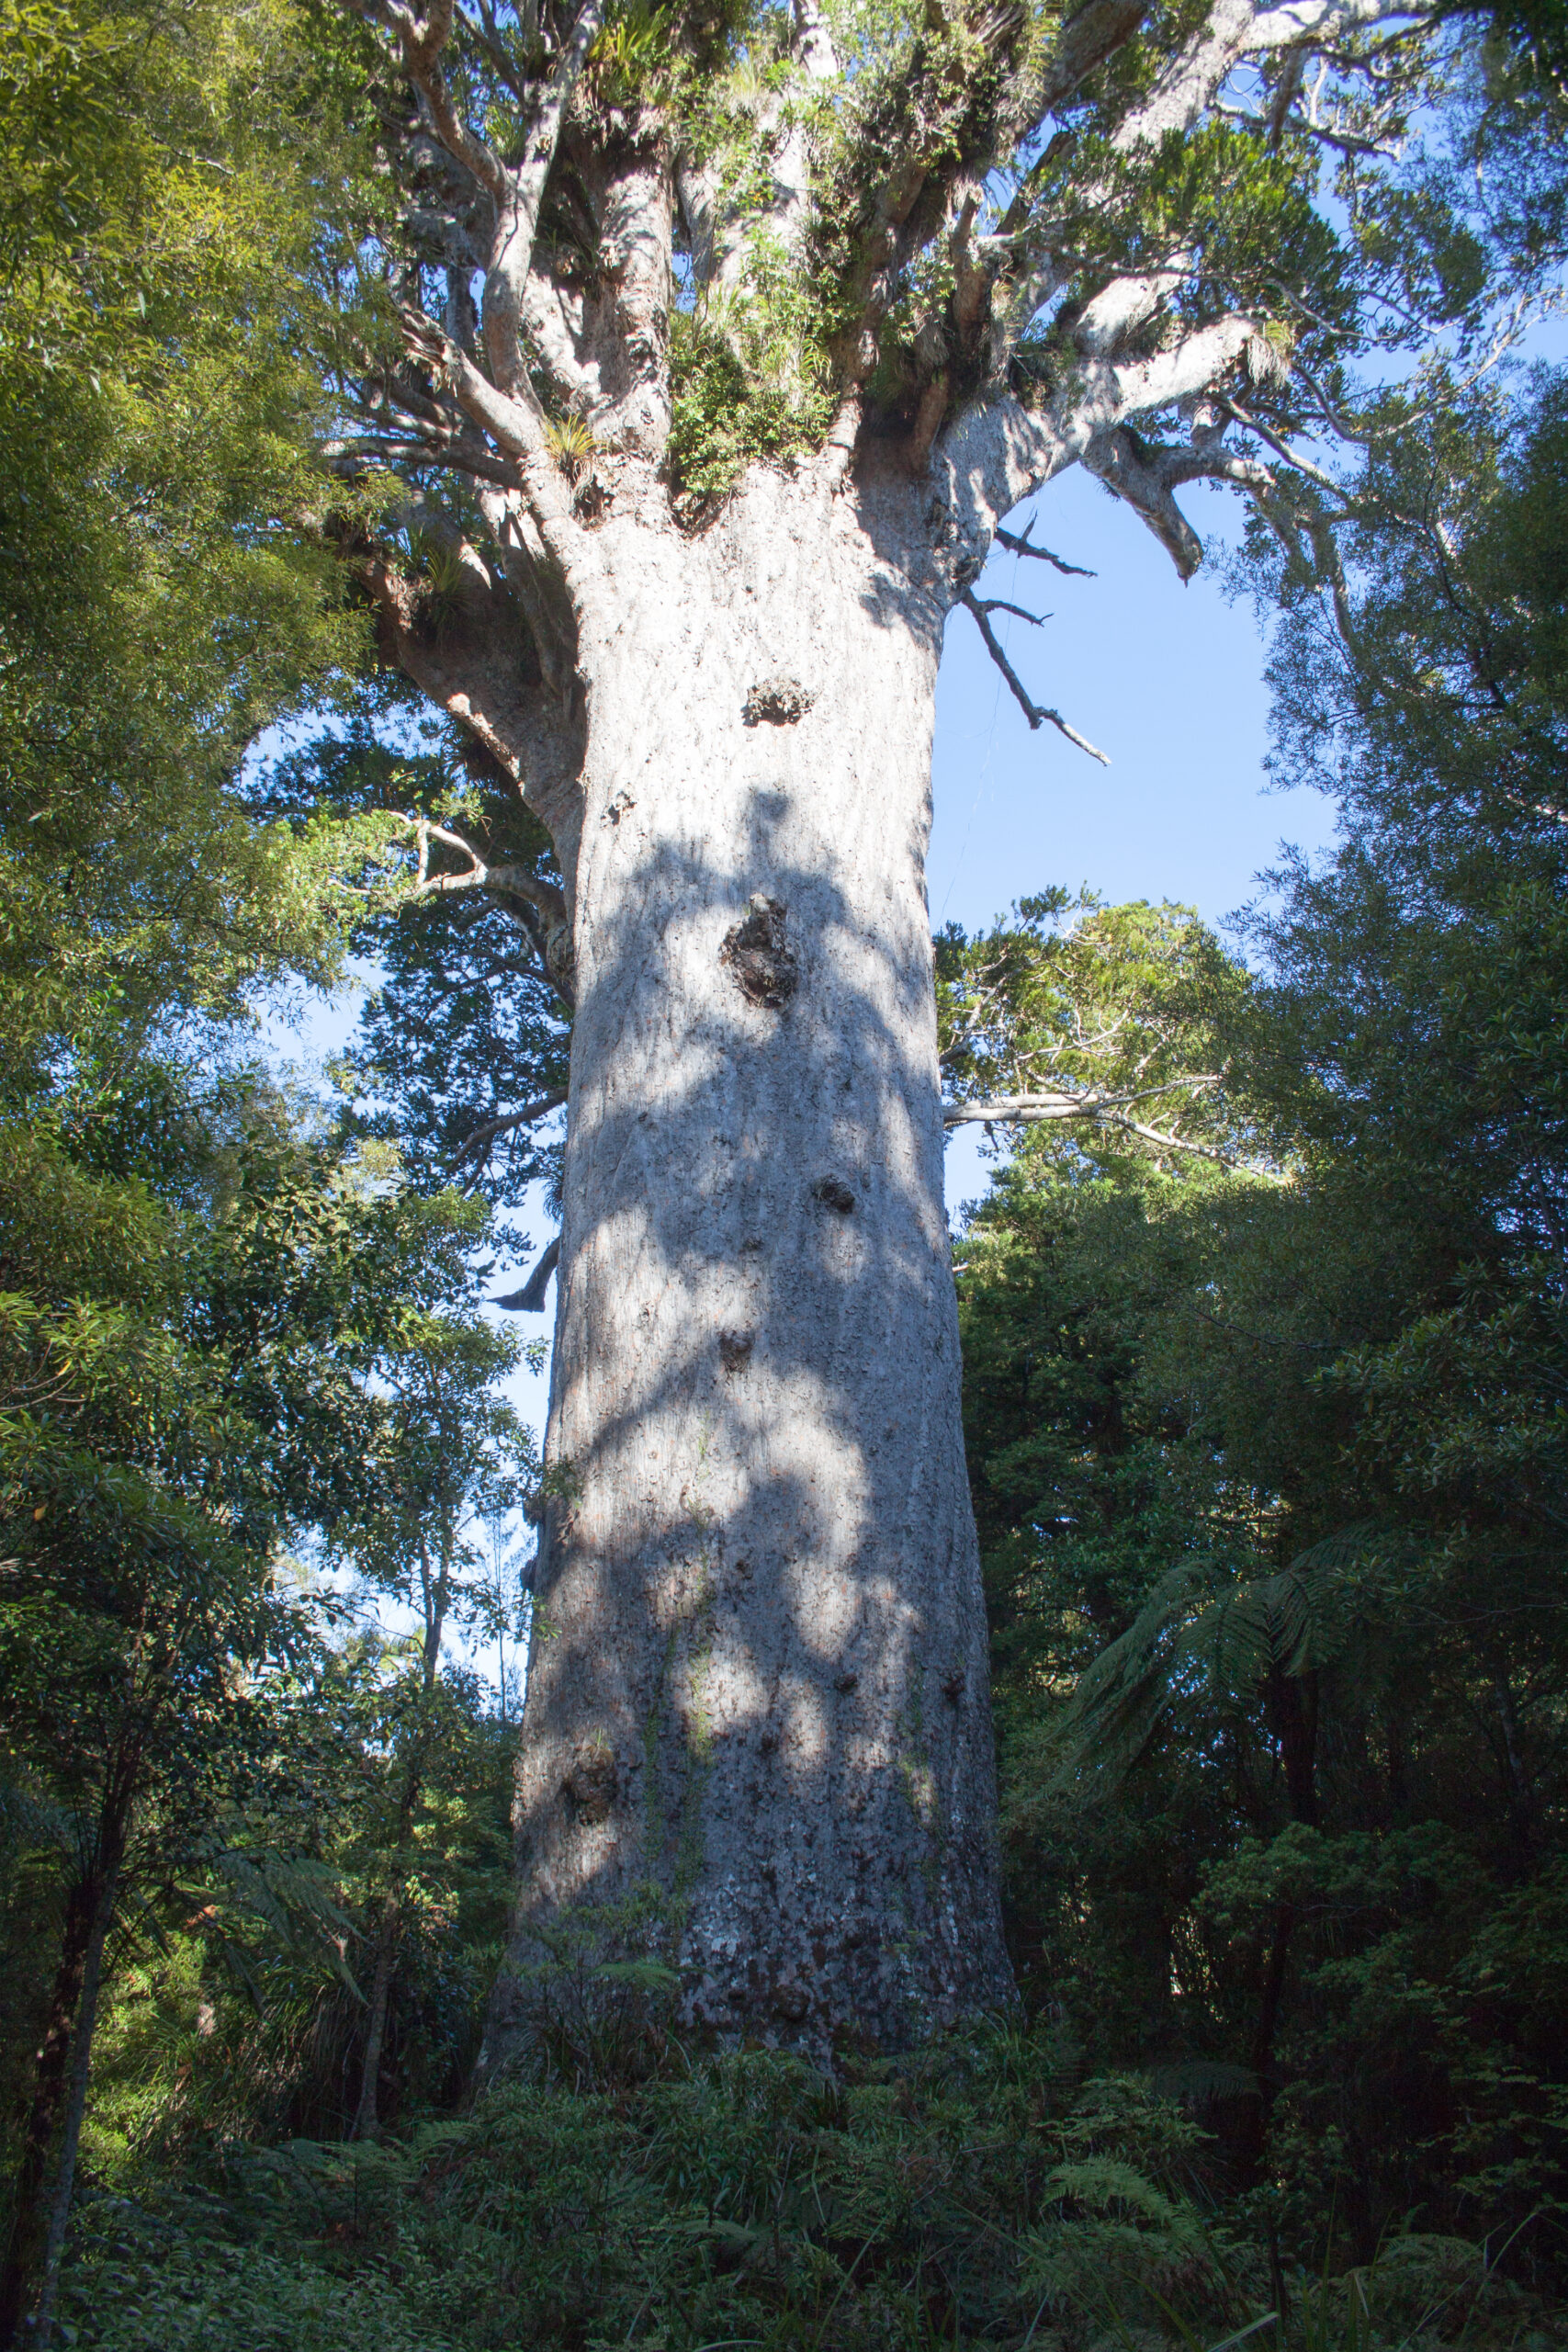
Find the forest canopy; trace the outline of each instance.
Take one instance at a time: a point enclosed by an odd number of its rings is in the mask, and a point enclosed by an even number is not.
[[[1562,8],[1234,7],[363,9],[200,0],[7,0],[0,23],[0,2345],[468,2347],[959,2347],[1551,2346],[1564,2340],[1568,2106],[1568,374],[1552,356],[1568,226]],[[1048,873],[992,924],[930,931],[908,839],[943,618],[979,628],[1030,727],[1077,737],[1000,647],[987,549],[1072,572],[1018,503],[1076,461],[1145,520],[1184,577],[1205,554],[1176,493],[1201,480],[1235,492],[1237,529],[1208,553],[1261,624],[1275,779],[1317,789],[1337,821],[1325,856],[1288,853],[1223,934],[1185,906],[1074,895]],[[924,1646],[835,1632],[795,1712],[737,1715],[724,1644],[818,1547],[808,1631],[865,1555],[964,1561],[971,1498],[985,1616],[942,1618],[938,1572],[904,1594]],[[734,1746],[783,1797],[752,1818],[766,1878],[727,1959],[697,1937]],[[881,1973],[859,1879],[832,1896],[845,1938],[817,1963],[797,1825],[885,1843]],[[277,1066],[265,1020],[354,968],[370,981],[351,1044],[315,1084]],[[993,1181],[951,1237],[929,1214],[942,1128],[983,1131]],[[521,1422],[513,1378],[553,1274],[563,1336],[548,1433]],[[966,1486],[942,1487],[941,1339],[956,1294]],[[621,1838],[610,1894],[541,1911],[536,1885]],[[653,1683],[622,1618],[586,1614],[587,1566],[615,1546]],[[834,1493],[743,1499],[794,1443]],[[814,1720],[845,1722],[834,1781],[785,1779]],[[573,1364],[611,1403],[562,1438]],[[643,1193],[640,1255],[592,1257]],[[848,1770],[883,1727],[887,1785]]]

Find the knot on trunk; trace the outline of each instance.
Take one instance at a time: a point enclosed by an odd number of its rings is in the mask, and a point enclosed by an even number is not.
[[[561,1785],[579,1819],[588,1823],[601,1823],[609,1817],[613,1808],[617,1779],[615,1759],[608,1745],[602,1740],[581,1744],[576,1749]]]
[[[732,970],[738,986],[750,1001],[776,1010],[785,1004],[799,982],[799,967],[785,937],[786,910],[782,903],[759,893],[750,897],[749,914],[725,935],[719,961]]]
[[[852,1190],[835,1176],[825,1176],[812,1186],[813,1195],[818,1202],[839,1214],[847,1216],[854,1210],[855,1197]]]
[[[744,722],[752,728],[762,722],[783,725],[796,723],[813,705],[814,697],[795,678],[779,673],[752,685],[749,691],[744,707]]]

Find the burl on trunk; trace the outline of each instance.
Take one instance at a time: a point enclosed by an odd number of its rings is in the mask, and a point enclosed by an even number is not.
[[[821,2048],[844,2032],[894,2047],[1010,1995],[998,1922],[985,1621],[960,1432],[958,1340],[945,1212],[931,940],[923,885],[940,602],[878,558],[850,502],[761,475],[703,538],[606,524],[626,596],[604,641],[581,649],[590,691],[584,809],[573,875],[577,991],[548,1460],[551,1470],[517,1793],[521,1900],[513,2000],[526,1999],[532,1932],[575,1909],[642,1914],[681,1968],[689,2024]]]

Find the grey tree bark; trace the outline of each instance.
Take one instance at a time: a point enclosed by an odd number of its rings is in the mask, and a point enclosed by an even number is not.
[[[517,451],[571,591],[572,672],[541,720],[528,718],[526,655],[499,564],[464,547],[462,587],[435,632],[407,589],[378,587],[402,666],[520,781],[552,832],[566,889],[550,920],[574,1019],[544,1536],[517,1786],[519,1912],[480,2071],[498,2064],[539,1994],[534,1973],[581,1927],[606,1951],[657,1948],[680,1963],[685,2026],[828,2052],[845,2038],[893,2048],[1013,1997],[1000,1921],[983,1600],[962,1448],[956,1315],[941,1179],[942,1123],[925,873],[934,683],[945,619],[981,565],[997,520],[1134,404],[1171,401],[1235,360],[1252,328],[1232,319],[1133,367],[1082,367],[1062,412],[1006,409],[955,423],[927,466],[868,452],[852,473],[850,437],[787,468],[753,467],[705,529],[682,527],[655,464],[622,458],[602,509],[574,496],[556,466]],[[505,435],[519,415],[475,377],[472,396]],[[512,887],[478,859],[457,885]],[[515,510],[496,503],[494,544]]]
[[[324,523],[378,608],[381,647],[550,829],[565,888],[497,865],[461,829],[410,815],[422,888],[487,890],[522,920],[574,1017],[545,1533],[516,1807],[521,1891],[513,1967],[497,2007],[491,2063],[529,2002],[527,1966],[580,1921],[630,1940],[657,1929],[681,1964],[687,2024],[826,2051],[846,2033],[896,2044],[1010,1996],[997,1894],[983,1608],[960,1440],[955,1313],[942,1198],[942,1119],[924,871],[933,684],[945,615],[962,602],[999,654],[976,581],[1008,514],[1067,467],[1086,464],[1190,573],[1201,551],[1175,493],[1199,479],[1272,496],[1281,436],[1253,415],[1284,379],[1298,324],[1291,288],[1225,292],[1190,227],[1161,228],[1150,176],[1167,141],[1228,118],[1241,69],[1297,95],[1311,54],[1359,89],[1356,42],[1402,0],[1225,0],[1155,33],[1145,65],[1107,81],[1100,69],[1149,28],[1137,0],[1086,0],[1050,31],[1023,10],[928,9],[885,51],[877,19],[830,25],[812,0],[773,13],[778,61],[761,78],[709,12],[662,11],[670,73],[627,68],[600,0],[508,14],[348,0],[377,27],[398,88],[378,106],[406,243],[388,262],[404,353],[344,397],[349,430],[325,454],[344,477],[391,468],[408,490],[389,527]],[[1005,669],[1030,724],[1081,737]],[[1066,1115],[1056,1101],[987,1107],[1000,1116]],[[720,446],[772,452],[735,475]],[[1136,1115],[1095,1097],[1073,1115]]]
[[[625,594],[602,643],[584,647],[591,686],[582,825],[573,871],[577,997],[548,1458],[553,1467],[519,1775],[520,1961],[538,1929],[655,1888],[682,1969],[686,2018],[721,2031],[825,2047],[843,2029],[895,2045],[1010,1994],[998,1919],[985,1622],[959,1424],[957,1328],[945,1215],[930,930],[923,888],[933,695],[943,604],[833,491],[759,473],[716,529],[697,541],[631,524],[605,557]]]

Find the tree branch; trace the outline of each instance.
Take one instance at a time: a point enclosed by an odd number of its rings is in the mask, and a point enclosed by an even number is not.
[[[1099,576],[1090,569],[1071,564],[1043,547],[1035,547],[1030,538],[1037,517],[1032,514],[1021,536],[998,526],[994,535],[996,541],[1010,552],[1045,561],[1064,575],[1092,577]]]
[[[1178,506],[1168,483],[1156,465],[1150,464],[1137,436],[1125,426],[1098,437],[1084,455],[1083,463],[1113,494],[1133,506],[1170,556],[1184,582],[1196,571],[1201,560],[1201,543]]]
[[[976,576],[1001,518],[1085,454],[1094,439],[1128,421],[1206,391],[1237,362],[1258,331],[1251,318],[1236,315],[1192,331],[1171,348],[1132,364],[1086,357],[1059,391],[1029,407],[1013,394],[960,414],[938,439],[939,475],[952,514],[955,558]]]
[[[539,945],[548,979],[570,1011],[574,1005],[574,967],[569,909],[563,891],[520,866],[508,864],[489,865],[467,838],[415,812],[402,817],[417,842],[416,896],[443,895],[480,889],[498,899],[517,898],[542,917],[544,936]],[[460,873],[429,874],[429,844],[434,840],[468,858],[468,868]]]
[[[1297,46],[1322,48],[1340,40],[1346,34],[1397,19],[1409,19],[1418,26],[1432,22],[1440,11],[1411,6],[1409,0],[1288,0],[1288,5],[1265,12],[1255,18],[1240,48],[1243,55]]]
[[[351,0],[357,13],[373,19],[378,16],[397,36],[408,76],[423,100],[433,130],[444,147],[498,203],[503,195],[506,176],[503,164],[488,145],[468,129],[458,115],[439,61],[452,32],[457,0],[434,0],[423,21],[398,0]]]
[[[1156,448],[1145,443],[1130,427],[1122,426],[1095,438],[1081,460],[1115,495],[1129,503],[1169,553],[1183,582],[1190,578],[1201,560],[1201,543],[1175,502],[1174,489],[1185,482],[1206,479],[1226,481],[1262,496],[1276,486],[1267,468],[1212,441],[1199,447]]]
[[[1149,8],[1152,0],[1087,0],[1087,4],[1070,12],[1054,44],[1032,69],[1018,79],[1006,109],[1014,136],[1027,136],[1103,62],[1132,38]]]
[[[338,480],[362,481],[368,465],[378,464],[391,469],[400,465],[435,468],[502,489],[516,490],[516,469],[488,451],[450,438],[444,443],[435,440],[387,438],[367,435],[332,441],[319,446],[322,463]]]
[[[997,610],[1002,610],[1020,617],[1033,627],[1043,626],[1044,621],[1052,617],[1050,614],[1039,616],[1009,600],[1000,598],[982,599],[976,598],[974,602],[975,609],[987,616]]]
[[[519,1111],[484,1122],[468,1135],[453,1157],[453,1168],[460,1167],[467,1159],[483,1157],[499,1136],[534,1123],[568,1102],[567,1091],[558,1090],[547,1093],[526,1104]]]
[[[1245,1160],[1216,1147],[1156,1129],[1128,1114],[1124,1104],[1142,1098],[1055,1092],[1010,1095],[976,1102],[947,1102],[942,1107],[944,1129],[966,1124],[1022,1126],[1078,1121],[1131,1132],[1161,1148],[1200,1157],[1235,1171],[1247,1173],[1274,1183],[1289,1183],[1288,1176],[1261,1163]],[[1203,1087],[1220,1082],[1214,1074],[1176,1080],[1151,1092],[1168,1091],[1179,1086]]]
[[[497,218],[484,293],[485,352],[499,386],[513,396],[527,379],[522,345],[524,294],[532,264],[540,209],[566,115],[604,17],[603,0],[582,0],[572,30],[527,130],[525,163],[506,175],[504,190],[497,196]]]
[[[546,1289],[558,1263],[560,1250],[560,1239],[558,1235],[543,1254],[528,1281],[520,1290],[491,1301],[494,1305],[509,1312],[543,1312]]]
[[[1029,695],[1008,660],[988,621],[988,611],[998,608],[1001,599],[987,603],[976,597],[972,590],[964,589],[959,599],[974,616],[991,657],[1001,672],[1033,730],[1047,722],[1056,728],[1065,737],[1101,764],[1110,766],[1110,758],[1071,726],[1056,709],[1036,705]],[[1021,616],[1038,625],[1038,617],[1025,613]],[[1016,612],[1021,608],[1009,605],[1002,607]]]

